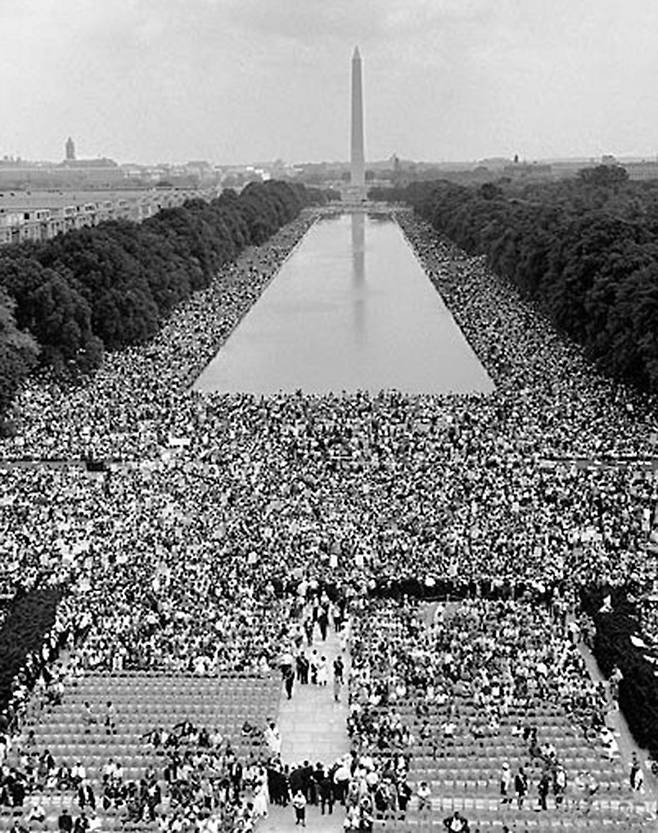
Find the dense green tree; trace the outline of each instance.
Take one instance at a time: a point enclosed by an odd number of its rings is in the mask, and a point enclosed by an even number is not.
[[[4,375],[0,381],[0,411],[6,405],[21,380],[34,363],[34,341],[22,330],[30,331],[41,347],[40,360],[58,371],[89,371],[100,364],[104,350],[111,350],[146,340],[156,332],[163,318],[196,290],[207,287],[220,268],[248,246],[261,243],[296,216],[305,205],[326,203],[326,193],[294,183],[274,181],[248,184],[240,194],[227,190],[210,202],[194,199],[179,207],[165,209],[141,224],[124,221],[104,222],[98,226],[71,231],[43,244],[24,243],[0,248],[0,286],[8,293],[0,298],[0,316],[6,330],[0,356]]]
[[[84,228],[56,238],[39,252],[42,263],[60,272],[67,270],[72,277],[72,282],[86,300],[91,310],[92,330],[109,350],[142,341],[155,333],[158,323],[158,310],[145,274],[138,261],[125,250],[109,233],[105,225],[94,228]]]
[[[584,183],[590,185],[606,187],[620,184],[628,181],[629,176],[627,171],[622,165],[600,165],[595,167],[581,169],[578,173],[579,179]]]
[[[577,180],[554,183],[522,185],[500,181],[494,185],[464,186],[444,181],[411,183],[407,188],[376,189],[371,192],[374,198],[407,202],[439,231],[471,253],[485,254],[492,268],[540,306],[557,326],[584,347],[586,353],[606,372],[646,389],[658,392],[658,321],[656,316],[658,273],[658,183],[628,183],[625,170],[611,165],[586,170]]]
[[[33,337],[22,331],[17,327],[14,315],[15,304],[3,289],[0,289],[0,413],[4,413],[15,395],[18,389],[37,361],[38,347]]]
[[[76,290],[68,272],[63,276],[57,272],[44,266],[36,259],[29,257],[2,257],[3,249],[0,253],[0,283],[14,300],[16,321],[19,328],[30,332],[40,345],[40,359],[42,363],[51,364],[57,369],[71,368],[74,364],[77,369],[86,372],[99,365],[102,357],[102,344],[92,331],[90,307],[84,297]]]

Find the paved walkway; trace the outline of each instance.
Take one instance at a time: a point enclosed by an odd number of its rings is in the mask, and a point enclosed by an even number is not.
[[[652,806],[656,806],[658,799],[658,779],[652,774],[650,769],[646,764],[648,757],[647,751],[639,747],[632,735],[625,717],[621,710],[607,712],[607,723],[612,728],[618,743],[620,755],[626,773],[630,778],[630,770],[632,754],[636,753],[643,769],[645,784],[644,792],[638,795],[638,799],[642,799],[652,802]],[[585,661],[591,677],[597,682],[608,683],[599,668],[595,658],[592,652],[582,640],[579,644],[579,649]]]
[[[312,648],[305,650],[309,657],[314,648],[320,656],[325,655],[328,666],[328,684],[324,686],[295,684],[292,699],[288,700],[283,690],[278,718],[282,741],[282,759],[285,764],[292,765],[308,760],[313,765],[319,761],[329,765],[350,749],[346,726],[348,712],[347,701],[347,684],[342,687],[340,703],[335,702],[333,690],[333,660],[340,652],[339,639],[331,629],[325,642],[321,642],[316,628],[316,636]],[[335,805],[333,815],[322,816],[318,807],[308,805],[307,810],[307,829],[324,833],[337,833],[343,829],[344,811],[340,805]],[[296,829],[292,807],[282,808],[270,805],[268,818],[259,822],[256,833],[287,833]],[[349,651],[343,654],[346,681],[349,670]]]
[[[278,723],[282,739],[282,759],[285,764],[293,765],[306,760],[314,764],[319,761],[329,764],[349,750],[349,741],[346,730],[347,709],[347,685],[343,686],[340,702],[335,703],[333,691],[333,660],[340,652],[339,638],[330,630],[325,643],[319,640],[317,628],[313,647],[306,651],[309,658],[313,649],[317,650],[318,656],[326,656],[328,668],[328,684],[324,686],[295,684],[292,699],[288,701],[284,691],[281,701]],[[345,679],[349,668],[349,657],[343,656],[346,666]]]
[[[337,804],[332,815],[322,816],[318,807],[308,805],[306,809],[306,829],[311,833],[342,833],[345,816],[344,808]],[[268,817],[259,821],[256,828],[256,833],[293,833],[293,831],[301,831],[301,827],[295,825],[295,814],[291,805],[285,808],[270,805]]]

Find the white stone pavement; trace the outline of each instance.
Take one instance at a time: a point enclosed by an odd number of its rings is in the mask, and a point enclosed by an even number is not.
[[[333,660],[341,652],[339,638],[330,627],[326,642],[322,642],[317,627],[313,647],[305,649],[309,657],[313,648],[326,657],[329,672],[327,686],[301,685],[295,680],[292,699],[288,700],[282,687],[278,724],[282,739],[282,759],[285,764],[292,765],[307,760],[314,765],[319,761],[328,766],[350,749],[346,726],[348,712],[347,699],[347,685],[343,685],[339,702],[335,702],[333,686]],[[321,833],[337,833],[343,829],[344,811],[340,805],[335,805],[333,815],[322,816],[319,807],[307,806],[307,829]],[[285,833],[296,829],[292,807],[283,808],[270,806],[268,818],[260,821],[257,833]],[[349,670],[349,651],[343,654],[346,680]]]

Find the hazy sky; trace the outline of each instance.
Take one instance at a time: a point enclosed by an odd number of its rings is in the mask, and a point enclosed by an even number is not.
[[[658,154],[658,0],[0,0],[0,155],[20,153],[24,158],[62,159],[65,137],[74,136],[80,156],[107,155],[121,161],[183,161],[202,158],[223,163],[281,158],[290,161],[347,159],[349,143],[349,74],[352,49],[357,42],[364,58],[367,158],[401,157],[430,160],[461,160],[519,153],[522,158],[612,154]]]

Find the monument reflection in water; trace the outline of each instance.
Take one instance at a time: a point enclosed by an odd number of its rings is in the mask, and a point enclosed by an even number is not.
[[[362,211],[350,214],[351,226],[352,260],[352,276],[354,287],[354,327],[355,337],[357,341],[365,337],[365,314],[366,308],[365,293],[365,215]]]
[[[351,392],[361,389],[375,393],[388,388],[413,393],[492,391],[492,382],[422,269],[396,223],[388,217],[366,216],[362,211],[319,220],[310,230],[195,384],[196,389],[263,394],[301,390],[306,393]]]

